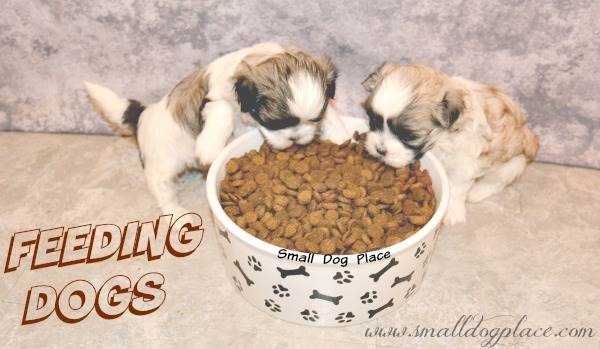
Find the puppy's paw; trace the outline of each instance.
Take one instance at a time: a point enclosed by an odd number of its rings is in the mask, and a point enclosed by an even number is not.
[[[327,109],[324,117],[321,124],[320,131],[320,135],[321,139],[326,139],[331,141],[337,144],[341,144],[351,138],[352,134],[347,130],[345,125],[341,117],[338,113],[337,110],[330,105]]]
[[[472,187],[468,194],[467,199],[470,202],[475,203],[480,202],[484,200],[497,192],[497,187],[484,183],[475,183]]]
[[[340,144],[344,143],[346,141],[351,138],[351,135],[347,132],[345,128],[335,130],[330,128],[322,131],[321,136],[322,139],[326,139],[332,141],[333,143]]]
[[[460,203],[451,203],[448,208],[448,210],[444,218],[443,223],[444,225],[449,226],[465,223],[466,219],[466,209],[464,205]]]
[[[224,146],[220,144],[222,142],[216,142],[208,137],[204,137],[202,136],[197,139],[196,144],[196,156],[198,161],[198,165],[201,169],[204,168],[208,168],[220,153]]]

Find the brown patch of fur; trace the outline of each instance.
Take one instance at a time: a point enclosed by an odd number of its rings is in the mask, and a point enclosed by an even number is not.
[[[186,77],[175,86],[168,96],[167,106],[176,121],[183,127],[188,130],[194,135],[199,134],[203,126],[203,120],[201,114],[201,108],[206,100],[204,100],[208,91],[208,80],[204,69],[202,67]]]
[[[327,85],[334,82],[337,74],[333,65],[329,59],[297,50],[287,50],[287,51],[261,58],[257,56],[248,56],[242,61],[234,75],[234,79],[247,81],[252,84],[262,98],[265,112],[260,116],[267,119],[275,119],[286,113],[287,101],[291,94],[287,81],[293,74],[304,71],[321,82],[323,91],[327,90]]]
[[[538,136],[533,133],[528,126],[526,118],[515,102],[510,99],[507,95],[494,86],[480,84],[474,90],[474,97],[477,98],[484,111],[487,121],[491,130],[491,134],[487,137],[489,153],[482,154],[490,163],[503,162],[523,153],[529,162],[533,161],[539,149],[539,145]]]

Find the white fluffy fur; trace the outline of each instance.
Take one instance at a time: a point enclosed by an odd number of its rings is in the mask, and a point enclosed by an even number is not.
[[[131,135],[133,130],[130,129],[122,125],[122,117],[129,105],[129,101],[125,98],[120,97],[112,91],[102,86],[90,82],[84,81],[84,85],[92,101],[101,103],[101,105],[96,105],[102,111],[105,116],[117,130],[121,135]]]
[[[292,76],[288,82],[292,98],[288,100],[288,106],[291,113],[299,118],[303,121],[305,121],[318,117],[326,100],[325,93],[320,83],[312,76],[306,72],[300,72],[297,74]]]
[[[167,107],[167,98],[163,97],[158,103],[152,104],[143,112],[139,122],[138,131],[138,142],[140,151],[144,158],[144,170],[149,187],[156,199],[161,210],[166,214],[173,214],[177,216],[190,212],[178,203],[175,186],[176,177],[187,168],[192,168],[197,166],[195,147],[196,140],[177,123],[170,114]]]
[[[397,115],[408,105],[413,97],[412,88],[403,81],[403,80],[392,77],[382,80],[378,93],[373,96],[372,105],[373,110],[377,112],[385,118]]]
[[[195,153],[199,161],[200,167],[207,167],[213,162],[219,153],[225,146],[234,128],[234,124],[235,110],[232,104],[224,100],[219,100],[207,103],[204,108],[203,115],[205,115],[204,126],[196,140],[195,149]]]
[[[348,140],[351,136],[350,132],[346,128],[336,108],[332,106],[332,103],[330,103],[326,110],[324,117],[320,125],[320,135],[322,139],[326,139],[330,140],[335,143],[340,144]]]
[[[156,199],[160,208],[164,213],[179,215],[190,212],[178,203],[174,182],[179,174],[188,168],[204,168],[210,165],[226,144],[234,129],[236,114],[240,111],[233,89],[233,77],[237,67],[246,57],[261,60],[284,51],[282,47],[273,43],[263,43],[227,54],[215,60],[206,67],[209,79],[208,84],[209,89],[206,96],[210,101],[203,108],[204,127],[195,139],[176,122],[167,105],[168,96],[163,97],[159,102],[149,105],[140,116],[137,133],[138,142],[145,166],[144,170],[149,187]],[[123,130],[122,117],[129,104],[128,100],[120,97],[108,89],[91,83],[84,83],[87,91],[92,100],[112,124]],[[295,138],[297,143],[309,143],[317,130],[317,125],[303,122],[299,126],[274,132],[262,128],[264,136],[276,147],[283,148],[291,145],[290,137]],[[306,117],[310,117],[314,111],[315,93],[322,97],[324,94],[321,88],[314,92],[314,81],[306,77],[302,77],[294,81],[294,108],[305,113]],[[340,142],[350,137],[338,126],[342,123],[336,113],[328,112],[326,116],[328,120],[327,125],[337,125],[338,129],[329,133]]]

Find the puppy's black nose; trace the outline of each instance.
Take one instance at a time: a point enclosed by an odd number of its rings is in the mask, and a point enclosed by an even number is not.
[[[379,147],[376,147],[376,149],[377,153],[381,155],[381,156],[385,156],[387,152],[386,150]]]

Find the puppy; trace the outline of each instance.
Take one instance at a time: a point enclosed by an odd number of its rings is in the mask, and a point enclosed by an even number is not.
[[[177,202],[174,181],[181,172],[191,168],[206,169],[225,146],[234,129],[236,113],[250,114],[245,119],[257,124],[264,137],[273,147],[281,149],[296,144],[308,144],[318,132],[340,143],[348,138],[340,119],[330,106],[329,101],[334,98],[337,72],[330,60],[295,49],[286,48],[274,43],[262,43],[227,54],[187,76],[158,102],[145,106],[138,101],[121,98],[107,88],[88,82],[84,83],[91,101],[116,129],[125,135],[136,134],[142,163],[149,187],[163,212],[177,216],[189,212]]]
[[[430,149],[443,164],[448,174],[450,185],[450,203],[444,222],[449,225],[465,222],[465,201],[478,202],[502,190],[522,173],[527,163],[532,162],[538,151],[538,138],[527,125],[525,116],[508,96],[495,87],[457,77],[450,77],[425,65],[408,65],[384,64],[364,81],[363,85],[370,94],[363,105],[369,118],[370,130],[367,136],[366,147],[369,153],[394,167],[400,167],[422,157]]]

